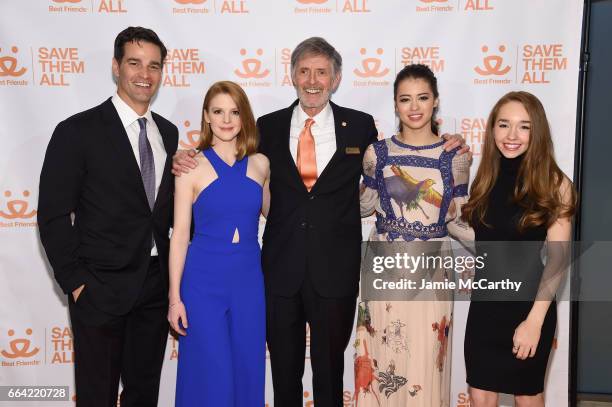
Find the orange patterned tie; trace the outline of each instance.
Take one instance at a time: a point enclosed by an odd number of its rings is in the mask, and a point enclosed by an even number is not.
[[[297,167],[304,184],[309,192],[311,190],[317,179],[317,172],[315,148],[315,143],[314,138],[311,132],[311,127],[314,123],[313,119],[309,118],[305,121],[305,125],[299,136],[297,152]]]

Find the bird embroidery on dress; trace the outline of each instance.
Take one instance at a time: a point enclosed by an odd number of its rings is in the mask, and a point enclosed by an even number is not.
[[[410,211],[419,208],[427,220],[429,218],[419,201],[423,200],[439,208],[441,207],[442,199],[442,195],[433,188],[435,181],[429,178],[420,181],[411,176],[408,172],[395,165],[391,165],[391,171],[395,175],[385,178],[385,185],[387,192],[393,201],[399,206],[402,218],[404,215],[404,206]]]
[[[377,380],[375,373],[374,373],[377,368],[377,361],[369,357],[367,342],[363,341],[364,349],[364,354],[356,357],[354,362],[355,386],[355,390],[353,399],[355,400],[355,407],[358,407],[358,399],[362,389],[364,394],[373,394],[379,406],[381,405],[377,395],[372,386],[373,382]]]

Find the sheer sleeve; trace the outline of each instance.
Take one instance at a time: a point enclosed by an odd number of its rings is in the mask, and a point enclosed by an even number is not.
[[[376,179],[376,173],[377,157],[372,144],[365,151],[363,162],[363,182],[360,188],[360,206],[361,216],[364,217],[370,216],[374,211],[379,198]]]
[[[453,189],[452,194],[452,201],[446,216],[447,225],[449,233],[452,237],[464,243],[473,242],[474,238],[474,231],[466,222],[461,221],[461,209],[468,199],[468,189],[470,162],[467,154],[455,155],[452,160]]]

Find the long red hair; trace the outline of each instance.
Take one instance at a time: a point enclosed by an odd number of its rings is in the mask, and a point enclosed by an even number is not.
[[[571,194],[565,200],[561,195],[561,188],[565,175],[555,162],[553,146],[549,124],[542,103],[531,93],[521,91],[507,93],[495,105],[489,115],[486,127],[482,158],[477,173],[470,189],[469,201],[462,208],[462,219],[472,225],[477,221],[486,225],[485,218],[489,202],[489,195],[499,174],[500,162],[500,154],[494,139],[494,129],[501,107],[510,102],[521,103],[529,115],[531,121],[529,144],[520,166],[514,192],[514,201],[525,209],[518,225],[519,230],[544,225],[548,227],[559,218],[570,217],[575,213],[577,197],[572,183],[565,193]]]
[[[205,120],[205,114],[208,110],[211,102],[214,97],[220,94],[227,94],[232,98],[238,109],[241,121],[241,129],[237,136],[237,140],[236,147],[237,151],[236,158],[239,160],[246,156],[256,153],[259,139],[255,119],[247,96],[243,89],[236,83],[229,81],[220,81],[212,84],[205,96],[202,109],[202,114],[200,138],[198,149],[203,150],[212,147],[213,135],[210,126]]]

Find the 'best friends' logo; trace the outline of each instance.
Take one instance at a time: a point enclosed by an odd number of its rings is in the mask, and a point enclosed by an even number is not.
[[[385,86],[389,85],[389,81],[383,80],[390,72],[389,68],[385,66],[382,59],[384,52],[384,48],[378,48],[373,52],[377,56],[372,56],[372,52],[369,53],[366,48],[361,48],[359,52],[363,57],[359,66],[352,70],[357,78],[368,79],[366,80],[360,80],[358,79],[354,81],[354,87],[373,86]]]
[[[243,87],[270,87],[274,84],[268,79],[272,73],[270,69],[266,67],[270,62],[271,56],[264,57],[265,52],[262,48],[258,48],[254,51],[243,48],[238,52],[242,58],[238,66],[234,71],[234,73],[238,79],[238,83]]]
[[[262,68],[262,63],[261,59],[253,57],[248,57],[243,59],[241,65],[241,69],[235,69],[234,72],[238,77],[245,79],[259,79],[264,78],[268,76],[271,70]],[[263,50],[260,48],[256,50],[256,55],[260,58],[263,54]],[[239,51],[241,56],[247,56],[247,50],[243,48]]]
[[[172,0],[173,3],[180,5],[185,7],[172,7],[172,14],[207,14],[213,11],[206,5],[208,0]]]
[[[421,13],[429,13],[446,12],[450,12],[455,10],[454,6],[448,4],[449,0],[419,0],[419,4],[417,4],[416,8],[416,12]]]
[[[30,204],[29,202],[30,194],[29,190],[22,191],[20,195],[15,194],[10,190],[5,190],[3,195],[5,199],[5,203],[0,205],[0,227],[33,227],[37,226],[37,222],[33,219],[38,212],[34,209],[30,209]],[[4,220],[8,220],[10,222],[5,222]]]
[[[506,63],[507,53],[507,49],[506,45],[502,44],[497,47],[498,54],[497,52],[490,49],[488,45],[482,45],[481,50],[484,55],[480,64],[474,67],[473,70],[483,79],[475,78],[474,80],[474,84],[481,85],[491,85],[510,84],[511,80],[505,77],[512,69],[511,65]]]
[[[188,130],[191,125],[190,120],[185,120],[183,124],[184,124],[186,130],[183,137],[179,140],[180,146],[184,149],[195,149],[198,147],[200,140],[200,129],[194,130]]]
[[[59,4],[59,6],[51,4],[48,7],[48,11],[51,13],[87,13],[89,9],[81,4],[83,0],[52,0],[53,3]]]
[[[40,348],[33,345],[32,340],[33,332],[33,328],[28,328],[23,331],[24,336],[18,335],[14,328],[7,331],[7,346],[0,348],[0,355],[3,359],[0,364],[0,366],[5,367],[40,365],[41,361],[35,358],[40,353]]]
[[[0,86],[24,86],[28,85],[28,81],[22,78],[27,71],[27,68],[21,65],[18,58],[19,56],[19,47],[13,45],[8,48],[0,47]]]

